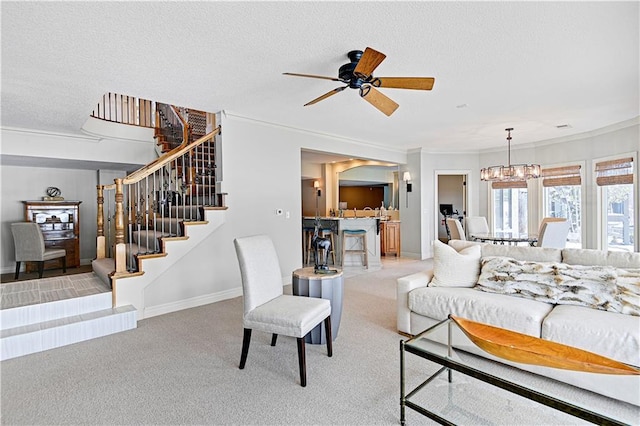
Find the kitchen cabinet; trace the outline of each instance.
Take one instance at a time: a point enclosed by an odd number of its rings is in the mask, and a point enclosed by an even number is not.
[[[381,255],[392,255],[399,256],[401,250],[400,247],[400,221],[381,221],[380,226],[381,226],[380,233],[381,251]]]

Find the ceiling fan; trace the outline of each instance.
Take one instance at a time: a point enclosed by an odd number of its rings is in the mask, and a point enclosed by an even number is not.
[[[312,105],[340,92],[347,88],[359,89],[360,96],[386,115],[390,116],[397,109],[399,105],[376,88],[390,88],[424,90],[432,90],[435,80],[431,77],[375,77],[371,74],[386,57],[386,55],[367,46],[364,52],[358,50],[350,51],[347,55],[351,62],[343,65],[339,69],[337,78],[306,74],[294,73],[282,73],[286,75],[322,79],[341,82],[347,85],[336,88],[309,102],[303,106]]]

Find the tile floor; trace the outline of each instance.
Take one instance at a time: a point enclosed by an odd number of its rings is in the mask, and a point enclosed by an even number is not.
[[[63,275],[45,278],[19,281],[0,284],[0,309],[7,309],[24,306],[55,301],[111,291],[111,289],[94,274],[91,272],[78,274]]]

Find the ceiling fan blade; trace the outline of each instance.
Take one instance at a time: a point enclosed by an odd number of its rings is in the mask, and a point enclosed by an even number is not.
[[[337,78],[322,76],[306,74],[294,73],[288,73],[286,72],[282,75],[287,75],[294,76],[312,78],[323,79],[335,81],[343,81]]]
[[[366,80],[372,74],[375,69],[386,57],[384,54],[368,47],[367,47],[364,52],[357,65],[353,72],[356,76]]]
[[[432,90],[436,78],[428,77],[379,77],[372,80],[371,83],[374,87],[393,88],[403,89],[426,90]],[[379,84],[375,84],[378,82],[379,80]]]
[[[325,99],[344,90],[344,89],[349,86],[345,86],[343,87],[339,87],[331,91],[326,93],[319,97],[305,104],[304,106],[312,105]]]
[[[400,106],[389,98],[373,87],[369,85],[363,85],[360,90],[360,96],[386,115],[389,116]]]

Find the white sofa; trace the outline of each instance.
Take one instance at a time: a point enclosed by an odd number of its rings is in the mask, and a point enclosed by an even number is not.
[[[637,307],[640,296],[640,253],[615,252],[581,249],[558,249],[487,244],[452,239],[449,245],[434,241],[434,269],[399,278],[397,282],[397,326],[400,334],[415,335],[446,318],[449,314],[558,342],[600,354],[634,366],[640,366],[640,318]],[[553,263],[557,267],[616,270],[613,279],[624,280],[637,292],[631,295],[632,314],[614,312],[572,304],[556,304],[513,295],[482,291],[477,282],[486,278],[485,268],[490,260],[511,261],[503,258],[515,259],[514,263],[542,266]],[[518,366],[518,367],[620,400],[640,406],[640,376],[605,376],[593,377],[593,373],[584,373],[534,366]],[[460,344],[461,348],[489,358],[495,358],[478,348]],[[465,340],[460,333],[454,336],[454,346]]]

